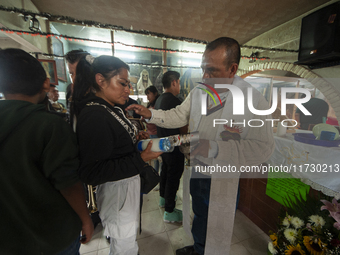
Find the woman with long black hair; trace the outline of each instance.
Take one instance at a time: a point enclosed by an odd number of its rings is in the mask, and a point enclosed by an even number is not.
[[[140,153],[135,145],[139,137],[136,129],[125,116],[123,111],[116,104],[123,105],[129,97],[129,66],[118,58],[107,56],[101,56],[93,60],[90,55],[80,60],[77,66],[73,97],[74,111],[77,121],[77,133],[79,144],[81,165],[79,170],[80,178],[84,183],[97,186],[97,204],[105,235],[110,237],[110,255],[138,255],[138,246],[136,240],[137,230],[139,225],[141,184],[140,175],[145,171],[151,171],[146,162],[158,157],[160,153],[151,152],[151,142],[146,150]]]

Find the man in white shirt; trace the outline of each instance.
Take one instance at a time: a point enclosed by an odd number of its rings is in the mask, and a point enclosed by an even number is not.
[[[211,166],[217,163],[239,167],[249,165],[258,165],[268,160],[274,149],[274,141],[270,122],[265,120],[271,116],[258,116],[251,113],[246,106],[244,116],[239,116],[232,113],[233,100],[231,91],[225,90],[220,93],[222,107],[213,107],[205,117],[201,115],[200,89],[195,88],[181,105],[172,110],[166,111],[149,110],[144,107],[137,105],[130,106],[128,110],[133,109],[145,118],[150,119],[149,122],[161,127],[173,128],[183,126],[189,123],[191,131],[199,131],[200,139],[199,146],[190,154],[202,166]],[[192,233],[195,245],[185,247],[176,251],[176,255],[193,255],[214,254],[229,255],[233,227],[238,181],[238,177],[227,175],[209,176],[194,172],[190,182],[190,191],[193,209],[195,215],[192,228]],[[206,47],[202,60],[203,79],[218,78],[229,79],[229,83],[241,89],[245,95],[251,86],[236,75],[240,59],[240,47],[237,41],[231,38],[221,37],[209,43]],[[268,103],[260,93],[253,89],[253,104],[255,109],[261,110],[268,109]],[[212,124],[214,119],[224,119],[231,120],[239,124],[216,125],[214,128]],[[246,123],[253,119],[258,119],[264,123],[262,127],[249,127]],[[207,238],[209,242],[205,243]]]

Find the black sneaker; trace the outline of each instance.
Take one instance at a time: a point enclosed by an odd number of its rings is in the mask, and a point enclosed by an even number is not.
[[[106,241],[107,239],[108,244],[110,244],[110,236],[106,236]]]
[[[196,252],[193,246],[186,246],[186,247],[179,249],[176,250],[176,255],[198,255],[200,254]]]

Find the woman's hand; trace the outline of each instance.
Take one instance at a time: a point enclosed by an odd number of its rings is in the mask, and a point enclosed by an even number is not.
[[[141,140],[145,139],[149,139],[149,134],[148,133],[144,131],[140,131],[137,136],[138,137],[136,137],[138,141]]]
[[[151,160],[156,158],[162,154],[162,152],[155,152],[151,151],[152,144],[152,142],[153,144],[152,139],[148,144],[146,148],[142,153],[141,151],[141,157],[145,163],[146,162],[147,162]]]

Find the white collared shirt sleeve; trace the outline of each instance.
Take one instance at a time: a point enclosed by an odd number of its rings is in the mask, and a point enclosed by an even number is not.
[[[148,121],[148,123],[157,125],[158,126],[164,128],[180,128],[188,124],[189,123],[190,113],[190,95],[189,95],[182,104],[177,106],[177,107],[167,111],[151,109],[150,110],[152,113],[152,117]]]

